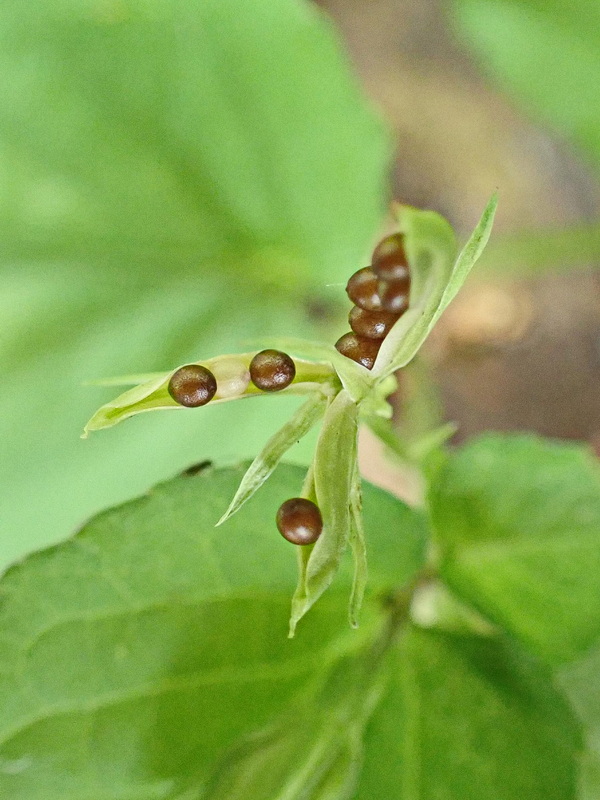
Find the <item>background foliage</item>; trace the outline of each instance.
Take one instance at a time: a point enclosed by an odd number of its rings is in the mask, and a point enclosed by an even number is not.
[[[231,411],[225,424],[214,414],[155,418],[82,445],[78,435],[102,396],[83,382],[113,375],[170,368],[188,360],[241,349],[250,338],[315,331],[309,317],[311,298],[338,298],[326,285],[340,281],[364,256],[382,213],[384,173],[390,146],[381,124],[364,104],[331,28],[309,4],[267,0],[241,4],[225,2],[36,2],[31,4],[5,3],[0,10],[2,80],[0,88],[3,191],[0,199],[2,356],[4,376],[0,406],[1,438],[0,562],[4,564],[32,547],[65,535],[95,509],[128,497],[201,456],[229,459],[252,455],[265,438],[264,418],[274,426],[289,412],[289,405],[277,403],[265,413],[251,404]]]
[[[600,78],[600,5],[594,0],[572,3],[561,0],[455,0],[454,26],[477,57],[478,62],[495,85],[520,105],[527,115],[545,123],[571,145],[578,147],[589,165],[596,171],[600,170],[600,106],[598,102],[598,85]],[[591,220],[589,224],[560,232],[546,231],[537,236],[520,236],[489,254],[490,263],[502,269],[513,260],[523,272],[541,267],[565,269],[596,262],[600,253],[600,226]]]

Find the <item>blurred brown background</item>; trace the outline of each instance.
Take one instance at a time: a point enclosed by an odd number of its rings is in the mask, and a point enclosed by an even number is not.
[[[324,0],[319,4],[330,14],[341,30],[365,88],[393,125],[398,146],[393,185],[396,199],[442,212],[465,235],[474,225],[472,209],[482,208],[493,187],[500,188],[500,203],[494,237],[523,230],[582,224],[597,218],[600,207],[600,188],[592,172],[571,146],[526,118],[508,96],[492,88],[452,31],[448,5],[432,0]],[[424,355],[440,387],[445,416],[459,424],[458,440],[483,430],[533,430],[549,436],[588,440],[600,451],[600,273],[593,263],[565,272],[536,277],[480,268],[443,318]],[[430,116],[431,125],[422,124]]]

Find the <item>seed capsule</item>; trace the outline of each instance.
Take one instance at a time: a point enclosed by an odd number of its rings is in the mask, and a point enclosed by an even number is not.
[[[195,364],[191,364],[179,368],[172,376],[168,385],[168,391],[171,397],[179,404],[186,407],[198,407],[207,404],[215,395],[217,388],[217,382],[212,372],[205,367]]]
[[[366,267],[355,272],[349,280],[346,287],[346,291],[351,301],[361,308],[368,311],[375,311],[381,309],[381,301],[377,289],[377,277],[370,267]]]
[[[384,339],[396,321],[399,317],[399,315],[383,311],[366,311],[356,306],[354,306],[350,312],[348,319],[352,330],[358,335],[369,339],[380,340]]]
[[[381,340],[370,339],[360,336],[353,332],[348,332],[341,337],[335,344],[336,349],[345,356],[361,364],[369,370],[373,367],[381,344]]]
[[[392,281],[402,280],[408,278],[409,274],[409,266],[404,247],[404,238],[402,234],[396,233],[383,239],[376,247],[372,255],[372,268],[374,272],[381,280]]]
[[[295,364],[291,357],[283,352],[272,349],[266,349],[256,354],[251,361],[249,368],[251,379],[255,386],[263,391],[268,392],[280,391],[292,383],[296,373]]]
[[[383,281],[379,281],[378,288],[381,297],[382,307],[385,311],[401,316],[408,308],[409,302],[410,279],[405,279],[391,282]]]
[[[313,502],[304,498],[293,498],[284,502],[277,511],[276,522],[279,531],[285,539],[296,545],[307,545],[316,542],[322,531],[323,525],[321,513],[317,505]]]

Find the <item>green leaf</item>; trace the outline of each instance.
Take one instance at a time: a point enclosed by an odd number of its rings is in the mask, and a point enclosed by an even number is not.
[[[355,800],[397,800],[577,800],[577,760],[581,745],[580,729],[563,696],[554,688],[553,677],[542,665],[525,657],[509,643],[498,637],[460,636],[411,628],[399,642],[391,664],[392,682],[367,728],[364,766]]]
[[[410,362],[427,337],[444,310],[454,297],[482,252],[490,236],[497,204],[497,196],[493,195],[473,233],[457,258],[454,233],[448,222],[441,216],[431,211],[421,211],[408,206],[399,205],[397,209],[399,228],[405,236],[405,246],[411,269],[411,288],[409,309],[394,326],[382,345],[373,370],[374,375],[386,376]]]
[[[261,452],[252,463],[245,474],[235,495],[226,511],[217,522],[217,526],[221,525],[241,508],[265,482],[276,468],[283,455],[318,422],[325,412],[329,399],[321,393],[315,392],[297,411],[284,426],[271,437]]]
[[[147,255],[174,256],[179,266],[194,273],[197,255],[206,261],[225,251],[255,254],[259,245],[281,264],[278,281],[293,275],[293,267],[308,262],[315,274],[342,275],[367,246],[381,218],[383,164],[390,146],[379,120],[366,105],[335,34],[325,17],[310,4],[293,0],[250,0],[241,7],[232,0],[197,0],[166,5],[155,0],[139,5],[126,1],[108,11],[74,1],[34,0],[25,10],[6,5],[1,12],[3,39],[1,66],[6,79],[0,92],[5,167],[14,183],[0,208],[4,249],[19,259],[30,252],[87,261],[122,256],[141,268]],[[21,46],[28,40],[32,61],[24,70]],[[29,194],[37,189],[40,194],[35,205]]]
[[[558,684],[564,690],[584,727],[586,743],[586,751],[580,756],[580,766],[581,800],[594,800],[599,796],[600,788],[600,684],[598,678],[600,671],[600,647],[597,643],[594,648],[577,661],[562,668],[558,674]]]
[[[442,575],[452,589],[496,623],[509,630],[540,656],[553,662],[572,659],[591,645],[600,634],[600,465],[584,447],[550,442],[531,436],[486,435],[464,447],[450,457],[435,477],[429,496],[431,517],[440,550]]]
[[[290,623],[290,636],[293,636],[298,622],[307,612],[329,586],[333,580],[350,537],[350,493],[357,455],[358,407],[345,390],[341,390],[326,412],[316,449],[314,461],[314,476],[315,497],[323,518],[323,531],[306,559],[302,559],[298,585],[293,599]]]
[[[366,653],[340,663],[316,691],[308,692],[267,729],[253,733],[239,744],[217,767],[213,781],[201,796],[203,800],[246,800],[249,796],[255,800],[273,800],[278,797],[287,800],[350,800],[355,788],[362,760],[364,728],[382,694],[383,677],[377,663]]]
[[[0,584],[0,796],[18,800],[131,800],[181,800],[182,795],[196,798],[219,759],[242,738],[275,723],[297,699],[322,682],[336,663],[362,648],[379,625],[377,594],[409,579],[422,563],[425,527],[421,517],[383,491],[364,485],[364,512],[371,557],[371,579],[360,632],[352,631],[346,625],[347,596],[351,583],[350,565],[343,565],[337,584],[315,608],[293,642],[286,638],[289,598],[295,583],[294,549],[277,532],[273,519],[278,505],[296,491],[304,472],[300,468],[281,465],[267,484],[226,527],[214,529],[214,523],[242,477],[245,468],[202,471],[158,486],[145,496],[94,518],[73,540],[34,555],[7,572]]]
[[[165,371],[171,366],[238,350],[243,339],[276,335],[319,336],[307,313],[308,299],[327,293],[324,284],[344,280],[350,265],[360,265],[380,224],[390,142],[352,75],[337,35],[318,8],[295,0],[192,0],[188,2],[32,0],[24,6],[1,4],[0,169],[4,190],[0,197],[0,316],[3,322],[0,349],[5,390],[0,397],[0,484],[0,566],[35,546],[66,535],[97,509],[121,501],[201,457],[249,458],[264,444],[264,429],[284,423],[294,399],[186,414],[149,415],[84,444],[77,439],[85,421],[112,393],[81,387],[84,382],[112,375]]]
[[[562,0],[455,0],[458,24],[488,73],[495,78],[499,88],[521,101],[529,116],[534,115],[550,124],[558,131],[584,148],[596,164],[600,166],[600,110],[597,100],[597,88],[600,81],[600,10],[596,0],[583,0],[577,3],[567,3]]]

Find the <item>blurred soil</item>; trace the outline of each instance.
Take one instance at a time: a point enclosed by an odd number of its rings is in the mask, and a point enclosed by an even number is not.
[[[501,200],[494,236],[530,228],[547,228],[598,219],[600,208],[600,186],[567,144],[533,124],[511,101],[491,88],[452,32],[449,5],[431,0],[323,0],[319,4],[330,13],[345,38],[360,79],[395,131],[398,154],[392,179],[395,198],[442,212],[463,235],[471,229],[493,189],[499,188]],[[443,318],[424,354],[441,389],[445,415],[459,424],[458,440],[484,430],[532,430],[550,436],[587,440],[600,447],[600,264],[585,269],[533,279],[497,277],[472,280]],[[381,469],[369,443],[366,473]]]

